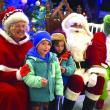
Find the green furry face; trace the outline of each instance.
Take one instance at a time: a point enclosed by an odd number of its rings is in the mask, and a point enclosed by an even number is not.
[[[104,31],[107,36],[110,34],[110,15],[106,15],[103,20],[104,24]]]
[[[110,24],[106,23],[104,23],[104,31],[107,37],[110,33]]]

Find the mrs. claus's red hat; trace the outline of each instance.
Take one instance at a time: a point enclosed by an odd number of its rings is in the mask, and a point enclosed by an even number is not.
[[[27,16],[25,15],[21,9],[16,9],[16,8],[12,6],[10,7],[9,7],[4,11],[1,13],[0,14],[0,21],[2,21],[2,25],[4,29],[4,30],[8,30],[9,26],[13,23],[20,21],[24,21],[28,24],[29,24],[29,20]]]

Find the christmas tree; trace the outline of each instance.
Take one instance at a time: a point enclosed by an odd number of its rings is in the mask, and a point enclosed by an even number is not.
[[[25,11],[25,12],[29,18],[30,20],[30,33],[31,35],[40,30],[45,30],[46,24],[46,19],[45,21],[46,15],[46,6],[45,6],[47,2],[47,0],[38,0],[34,2],[35,1],[32,2],[31,0],[30,3],[28,1],[27,5],[28,5],[26,10]]]

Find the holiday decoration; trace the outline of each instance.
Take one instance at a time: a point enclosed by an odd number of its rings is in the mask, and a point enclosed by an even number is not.
[[[27,3],[27,0],[21,0],[22,3],[25,4]]]
[[[34,24],[37,30],[44,30],[45,28],[45,20],[46,10],[45,6],[41,5],[37,7],[36,8],[33,12],[32,15],[32,22],[31,20],[32,24]]]
[[[31,1],[26,4],[28,4],[28,8],[26,13],[30,18],[30,28],[31,26],[30,31],[30,35],[32,35],[36,32],[40,30],[45,30],[46,25],[45,27],[46,23],[45,19],[46,15],[46,5],[45,7],[47,0],[36,0],[38,1],[31,2]]]
[[[35,2],[36,6],[40,6],[40,1],[39,0]]]

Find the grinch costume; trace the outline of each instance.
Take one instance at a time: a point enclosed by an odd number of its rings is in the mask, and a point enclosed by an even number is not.
[[[105,82],[103,92],[101,96],[97,102],[96,104],[96,108],[99,109],[103,108],[104,104],[104,100],[108,97],[108,89],[107,91],[108,80],[110,80],[110,15],[106,15],[103,20],[104,24],[104,34],[103,34],[105,38],[106,36],[106,45],[107,53],[106,64],[108,65],[102,65],[106,68],[107,74],[105,76]],[[97,35],[98,36],[102,33],[100,32],[98,32]]]

